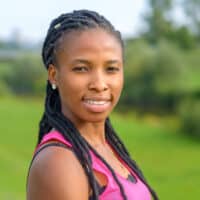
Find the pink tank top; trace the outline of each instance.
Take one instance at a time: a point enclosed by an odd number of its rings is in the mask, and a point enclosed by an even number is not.
[[[98,158],[95,155],[91,150],[90,153],[92,160],[92,168],[97,171],[103,174],[107,177],[108,182],[104,191],[100,194],[99,199],[100,200],[123,200],[123,198],[121,195],[119,187],[115,181],[110,171],[102,161]],[[151,200],[151,195],[148,189],[147,188],[134,172],[130,170],[131,174],[136,178],[137,182],[135,183],[132,182],[128,180],[120,175],[116,173],[116,175],[118,179],[123,187],[128,200]],[[55,140],[59,142],[64,144],[69,147],[73,146],[67,141],[64,138],[60,133],[54,130],[45,135],[41,142],[36,148],[35,153],[40,147],[40,146],[48,142],[49,141]],[[127,165],[126,167],[129,169]]]

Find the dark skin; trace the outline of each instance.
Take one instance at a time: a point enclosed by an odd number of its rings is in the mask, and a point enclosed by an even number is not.
[[[105,139],[104,125],[106,119],[114,107],[117,103],[120,96],[123,85],[123,63],[122,48],[119,42],[113,35],[99,28],[100,29],[92,29],[81,31],[74,31],[66,34],[59,49],[56,51],[57,65],[50,65],[48,69],[48,75],[49,81],[57,86],[61,99],[61,106],[63,114],[72,121],[81,134],[87,141],[108,163],[117,173],[125,178],[128,176],[129,172],[121,163],[108,144]],[[40,152],[34,161],[30,171],[28,182],[27,200],[87,200],[92,191],[89,186],[87,178],[84,171],[76,157],[71,151],[63,148],[55,147],[49,147]],[[100,185],[107,185],[107,178],[101,173],[94,171],[95,176]]]

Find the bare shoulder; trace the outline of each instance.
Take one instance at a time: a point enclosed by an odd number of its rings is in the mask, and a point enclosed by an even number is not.
[[[27,200],[45,200],[43,199],[52,200],[88,200],[89,188],[87,178],[81,165],[77,159],[75,155],[71,150],[54,146],[52,146],[42,150],[36,157],[33,162],[31,167],[30,172],[28,179],[27,192]]]

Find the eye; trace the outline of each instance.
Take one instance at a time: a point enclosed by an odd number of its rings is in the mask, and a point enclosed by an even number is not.
[[[106,71],[110,73],[114,73],[120,71],[120,68],[116,66],[108,66],[106,69]]]
[[[72,69],[72,70],[76,72],[86,72],[90,69],[88,67],[84,66],[77,66]]]

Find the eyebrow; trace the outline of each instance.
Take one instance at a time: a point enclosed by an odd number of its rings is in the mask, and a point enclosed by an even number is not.
[[[90,64],[93,63],[89,61],[84,59],[75,59],[73,63],[79,63]],[[121,62],[118,60],[109,60],[104,63],[109,64],[116,64]]]
[[[121,62],[118,60],[109,60],[105,63],[110,64],[117,64]]]
[[[91,62],[87,60],[83,59],[76,59],[72,62],[74,63],[78,63],[91,64]]]

